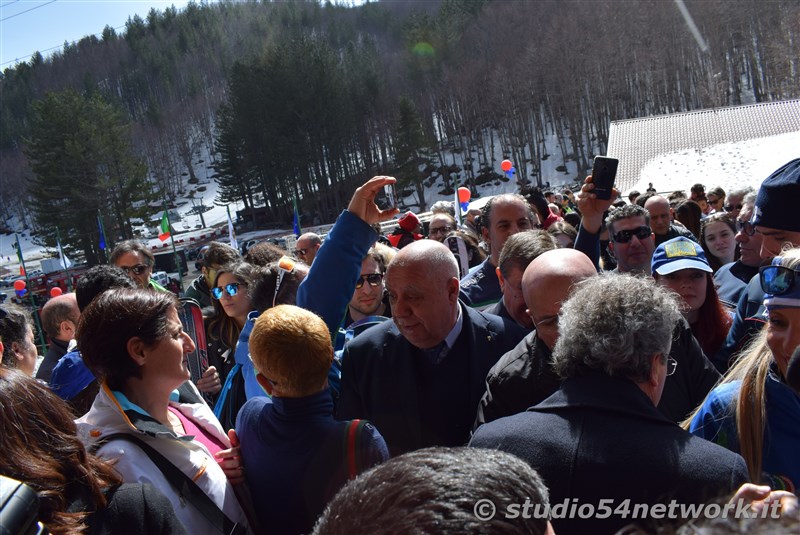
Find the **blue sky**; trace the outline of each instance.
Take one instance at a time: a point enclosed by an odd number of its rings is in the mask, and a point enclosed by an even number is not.
[[[109,25],[121,33],[128,18],[138,13],[143,19],[152,7],[160,11],[172,5],[181,10],[189,0],[0,0],[0,70],[13,66],[17,60],[24,61],[37,49],[45,56],[61,48],[65,41],[71,42],[76,41],[87,35],[102,33],[104,26]]]

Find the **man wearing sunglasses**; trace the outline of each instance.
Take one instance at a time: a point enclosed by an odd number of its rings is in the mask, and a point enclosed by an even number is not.
[[[749,226],[743,226],[744,231],[751,236],[759,235],[761,242],[760,254],[762,262],[768,263],[786,247],[800,247],[800,218],[795,214],[800,203],[800,157],[789,162],[771,174],[760,186]],[[733,363],[731,359],[764,324],[764,292],[756,275],[751,280],[742,294],[737,305],[734,320],[724,346],[713,360],[720,371],[726,371]]]
[[[355,291],[348,306],[348,310],[343,326],[348,326],[357,321],[373,316],[391,317],[391,311],[385,289],[385,283],[386,261],[383,255],[372,247],[361,263],[361,272],[355,286]]]
[[[153,265],[155,264],[155,259],[149,248],[144,244],[136,240],[126,240],[118,244],[114,249],[110,257],[109,263],[123,270],[136,284],[140,288],[144,289],[148,288],[160,291],[169,291],[151,278]]]
[[[320,236],[314,233],[309,232],[300,236],[297,241],[295,247],[295,254],[297,258],[307,265],[311,266],[322,244]]]
[[[735,238],[740,250],[740,258],[734,262],[721,266],[714,275],[714,281],[720,299],[728,308],[735,309],[740,298],[752,278],[758,273],[758,268],[765,263],[760,254],[762,239],[762,235],[755,230],[750,222],[755,204],[756,193],[752,191],[741,200],[739,215],[735,220],[737,231]]]
[[[724,205],[724,210],[732,220],[736,221],[739,217],[740,211],[743,209],[744,199],[748,194],[756,194],[755,190],[752,187],[748,186],[746,187],[741,187],[731,190],[726,197]]]

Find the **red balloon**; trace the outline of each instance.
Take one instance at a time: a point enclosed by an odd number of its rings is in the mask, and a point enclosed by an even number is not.
[[[466,187],[459,187],[458,190],[458,195],[459,203],[464,203],[469,201],[471,197],[471,191]]]
[[[501,164],[501,169],[505,172],[507,172],[511,169],[513,165],[511,161],[509,160],[503,160]]]
[[[26,284],[25,280],[21,279],[19,279],[14,282],[13,286],[15,290],[22,290],[26,288]]]
[[[53,297],[57,297],[63,294],[62,288],[58,287],[52,287],[50,291],[50,296]]]

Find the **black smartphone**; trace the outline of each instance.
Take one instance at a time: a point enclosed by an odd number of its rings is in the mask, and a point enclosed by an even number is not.
[[[595,187],[593,191],[596,195],[596,199],[606,200],[610,199],[611,194],[614,184],[618,166],[618,159],[602,156],[596,156],[594,160],[592,171],[592,181]]]
[[[384,187],[384,193],[386,200],[386,204],[388,209],[394,208],[396,207],[395,184],[385,184]]]

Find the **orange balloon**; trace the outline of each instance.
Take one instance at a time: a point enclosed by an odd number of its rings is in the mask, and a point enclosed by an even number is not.
[[[460,203],[470,202],[469,201],[471,197],[471,191],[466,187],[459,187],[458,190],[458,198]]]
[[[22,290],[26,288],[26,284],[25,280],[19,279],[14,282],[13,286],[15,290]]]
[[[507,172],[511,169],[513,165],[511,161],[509,160],[503,160],[501,164],[501,169],[505,172]]]
[[[62,289],[59,287],[52,287],[50,291],[50,296],[52,297],[56,297],[62,295],[63,293]]]

